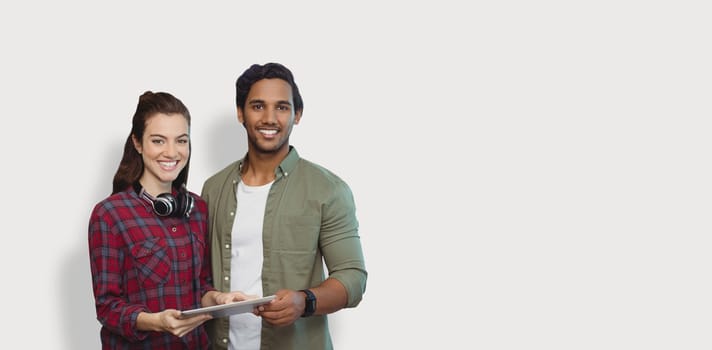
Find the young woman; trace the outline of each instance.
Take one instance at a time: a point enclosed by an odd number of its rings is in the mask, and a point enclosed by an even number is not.
[[[95,205],[90,218],[88,243],[97,317],[102,326],[100,335],[103,349],[207,349],[209,344],[208,336],[202,324],[211,317],[206,314],[182,319],[180,311],[247,299],[241,292],[220,293],[213,287],[210,269],[209,247],[206,243],[207,227],[207,207],[204,200],[186,189],[190,155],[190,115],[185,105],[169,93],[149,91],[140,96],[121,162],[114,177],[112,194]]]

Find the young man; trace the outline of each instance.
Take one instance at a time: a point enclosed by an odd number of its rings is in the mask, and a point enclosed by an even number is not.
[[[359,304],[365,291],[367,275],[360,241],[353,197],[349,186],[340,178],[325,168],[301,158],[288,141],[292,128],[302,118],[303,102],[291,71],[281,64],[269,63],[263,65],[252,65],[236,81],[237,118],[246,130],[248,141],[247,155],[210,177],[205,183],[201,195],[208,203],[210,243],[212,247],[212,265],[215,287],[223,292],[239,290],[252,295],[277,295],[275,300],[259,309],[258,315],[247,313],[210,321],[213,346],[219,349],[333,349],[327,322],[327,314]],[[329,277],[325,278],[324,263]]]

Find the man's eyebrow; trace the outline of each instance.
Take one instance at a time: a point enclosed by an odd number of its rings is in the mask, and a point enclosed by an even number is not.
[[[252,105],[255,104],[266,104],[266,101],[261,99],[254,99],[249,101],[246,103]],[[293,104],[288,100],[279,100],[274,104],[281,105],[287,105],[291,106]]]

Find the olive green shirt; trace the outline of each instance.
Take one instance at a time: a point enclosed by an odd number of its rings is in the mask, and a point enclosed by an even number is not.
[[[290,146],[290,151],[275,171],[276,178],[270,189],[265,209],[262,235],[263,247],[262,286],[264,296],[273,294],[280,289],[299,290],[318,286],[325,278],[324,263],[330,277],[336,279],[344,285],[348,294],[347,307],[354,307],[359,304],[365,291],[367,275],[358,229],[353,196],[347,184],[335,174],[320,166],[299,157],[297,150]],[[237,206],[236,191],[244,158],[231,164],[205,181],[201,196],[208,202],[208,223],[214,285],[218,290],[226,292],[230,290],[231,235]],[[263,321],[261,340],[261,350],[296,349],[308,349],[313,350],[333,348],[328,328],[326,314],[297,319],[292,325],[284,327],[273,327]],[[226,349],[229,336],[229,317],[208,321],[213,349]]]

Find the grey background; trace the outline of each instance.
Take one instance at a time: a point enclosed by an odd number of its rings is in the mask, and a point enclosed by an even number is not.
[[[94,204],[108,194],[139,95],[146,90],[169,91],[183,100],[191,111],[193,152],[189,188],[199,192],[205,178],[245,152],[244,134],[234,115],[234,79],[252,63],[281,62],[293,69],[305,100],[304,116],[291,138],[302,155],[331,169],[350,183],[356,199],[369,277],[365,298],[359,307],[330,316],[337,349],[391,348],[554,349],[710,349],[709,217],[710,209],[710,14],[701,1],[610,2],[381,2],[220,3],[191,6],[165,1],[106,4],[85,1],[3,3],[0,7],[0,85],[3,209],[2,296],[5,319],[2,338],[54,349],[97,349],[99,325],[94,315],[86,240],[89,214]]]

